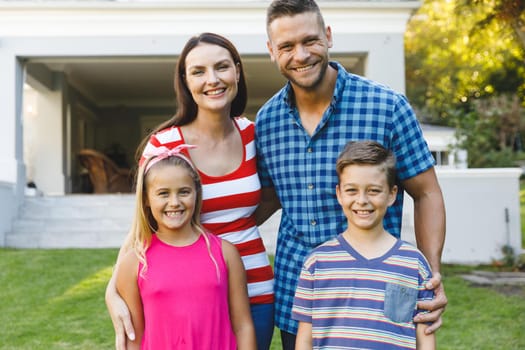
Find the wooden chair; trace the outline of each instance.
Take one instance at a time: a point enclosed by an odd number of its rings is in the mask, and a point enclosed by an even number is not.
[[[101,152],[91,149],[84,149],[78,152],[78,158],[81,165],[88,170],[89,178],[93,186],[94,193],[128,193],[132,191],[132,175],[130,169],[119,168],[115,163],[115,162]]]

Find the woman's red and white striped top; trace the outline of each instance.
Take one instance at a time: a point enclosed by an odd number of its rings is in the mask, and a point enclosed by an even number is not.
[[[201,221],[206,230],[234,244],[237,248],[241,256],[247,273],[248,289],[251,304],[273,303],[273,272],[261,237],[256,225],[254,213],[259,203],[261,188],[256,167],[256,153],[254,139],[254,123],[243,117],[236,117],[234,122],[241,136],[244,147],[244,155],[242,164],[232,173],[222,176],[209,176],[199,171],[203,188],[203,204],[201,212]],[[179,127],[175,126],[160,131],[151,137],[142,155],[152,153],[152,149],[163,146],[171,149],[186,142]],[[186,155],[190,155],[184,151]]]

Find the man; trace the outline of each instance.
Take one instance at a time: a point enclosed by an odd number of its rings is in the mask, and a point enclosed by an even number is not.
[[[433,301],[420,303],[418,307],[432,311],[424,316],[417,316],[415,322],[434,322],[426,331],[431,333],[441,326],[441,315],[447,302],[440,274],[440,263],[445,234],[445,212],[443,198],[433,167],[434,161],[423,138],[419,123],[405,97],[379,84],[346,72],[338,63],[329,61],[328,51],[332,44],[331,28],[325,25],[319,8],[313,0],[274,0],[267,10],[268,47],[272,61],[276,63],[281,73],[289,82],[262,107],[256,116],[256,143],[259,160],[258,169],[263,187],[263,195],[258,218],[260,224],[282,205],[282,216],[279,230],[274,268],[275,272],[276,325],[281,331],[283,349],[294,349],[297,324],[291,317],[293,298],[303,259],[313,248],[345,230],[346,221],[335,195],[337,180],[335,165],[337,156],[349,140],[373,140],[392,150],[397,159],[398,185],[400,190],[395,203],[388,211],[384,222],[386,230],[399,237],[401,228],[403,189],[413,198],[416,236],[418,246],[430,263],[434,277],[426,288],[435,290],[436,297]]]

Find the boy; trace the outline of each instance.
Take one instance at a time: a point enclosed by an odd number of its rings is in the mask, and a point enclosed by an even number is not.
[[[413,322],[413,317],[422,310],[416,310],[416,302],[433,299],[433,290],[425,290],[425,284],[431,277],[431,270],[425,256],[414,247],[392,236],[383,228],[383,221],[387,208],[394,203],[397,192],[395,168],[395,159],[391,152],[375,141],[348,142],[337,160],[336,167],[339,182],[336,188],[337,199],[348,221],[348,228],[337,237],[315,248],[304,262],[295,296],[292,315],[299,323],[296,346],[296,350],[325,348],[350,349],[362,348],[375,349],[435,349],[435,335],[423,333],[427,325]]]

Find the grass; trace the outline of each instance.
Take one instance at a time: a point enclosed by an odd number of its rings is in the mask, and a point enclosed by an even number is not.
[[[443,350],[448,349],[525,349],[525,335],[522,328],[525,323],[525,286],[515,287],[484,288],[473,286],[461,278],[461,274],[467,273],[477,267],[453,266],[445,265],[443,270],[444,276],[444,283],[449,301],[449,304],[443,318],[444,324],[437,334],[438,348]],[[492,267],[480,267],[484,269],[495,269]]]
[[[77,349],[114,349],[113,329],[102,297],[117,253],[114,249],[84,250],[22,250],[0,249],[0,323],[2,327],[0,333],[0,350]],[[474,267],[445,265],[443,271],[444,281],[449,301],[442,328],[437,334],[439,349],[479,349],[525,349],[525,334],[522,329],[525,322],[525,287],[498,289],[472,287],[459,276],[469,271]],[[280,349],[279,335],[276,331],[272,345],[273,350]]]
[[[103,291],[111,273],[111,267],[116,255],[116,250],[0,250],[0,303],[1,307],[0,320],[2,327],[0,339],[0,349],[110,349],[113,343],[112,326],[103,301]]]

